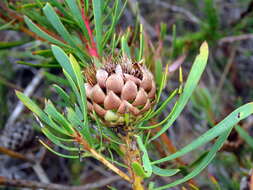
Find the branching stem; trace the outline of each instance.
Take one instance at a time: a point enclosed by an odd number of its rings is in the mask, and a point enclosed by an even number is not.
[[[84,149],[92,154],[94,157],[95,158],[101,162],[106,166],[109,168],[124,179],[129,182],[131,182],[131,180],[129,176],[114,165],[111,163],[105,158],[94,149],[91,147],[90,146],[82,136],[80,133],[76,132],[76,134],[75,138],[78,143],[83,146]]]

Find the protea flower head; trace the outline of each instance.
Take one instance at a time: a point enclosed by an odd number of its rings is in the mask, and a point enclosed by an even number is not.
[[[85,71],[87,82],[85,85],[89,114],[94,118],[96,114],[102,123],[110,127],[119,126],[123,126],[127,124],[134,125],[150,110],[155,103],[156,95],[156,88],[153,76],[146,66],[141,63],[132,62],[132,60],[125,57],[123,57],[116,61],[106,60],[101,68],[97,69],[93,67]]]

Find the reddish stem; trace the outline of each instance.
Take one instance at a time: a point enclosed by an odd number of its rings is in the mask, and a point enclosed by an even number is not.
[[[82,5],[81,10],[82,18],[86,27],[86,29],[87,29],[91,44],[92,45],[87,44],[86,46],[90,55],[95,57],[99,57],[94,39],[90,25],[90,23],[89,18],[85,15],[84,4],[83,0],[81,0],[81,7]]]

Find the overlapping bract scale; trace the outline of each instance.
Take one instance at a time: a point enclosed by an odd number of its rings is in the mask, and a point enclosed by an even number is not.
[[[100,119],[104,124],[111,127],[116,126],[125,125],[125,114],[129,114],[130,122],[134,123],[138,121],[145,113],[151,109],[155,102],[156,94],[156,88],[153,76],[149,70],[143,65],[138,63],[132,63],[130,59],[124,59],[119,63],[110,63],[106,64],[101,68],[96,71],[95,75],[96,81],[96,85],[92,84],[86,83],[85,88],[88,101],[88,109],[92,117],[94,117],[94,112]]]

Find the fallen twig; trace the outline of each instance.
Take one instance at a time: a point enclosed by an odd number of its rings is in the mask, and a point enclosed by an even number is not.
[[[225,67],[224,72],[223,72],[219,82],[218,85],[217,89],[215,94],[216,94],[215,98],[214,99],[216,100],[218,96],[219,96],[225,82],[227,74],[228,74],[231,67],[234,61],[234,60],[236,53],[236,48],[234,48],[236,47],[232,48],[231,53],[229,57],[228,61]]]
[[[201,23],[201,20],[194,15],[189,11],[183,8],[178,6],[172,5],[168,3],[157,0],[154,3],[152,0],[152,4],[153,3],[157,5],[162,6],[164,8],[170,9],[171,11],[179,13],[185,16],[188,20],[192,22],[192,23],[199,24]],[[149,3],[149,2],[151,3],[151,1],[144,1],[144,3]]]
[[[219,40],[219,45],[223,45],[225,43],[232,43],[238,41],[253,39],[253,34],[242,34],[244,35],[232,36],[225,37]]]
[[[1,186],[14,187],[21,187],[35,189],[42,188],[45,190],[88,190],[105,186],[108,184],[109,184],[120,179],[120,177],[118,176],[114,176],[103,179],[94,183],[90,183],[85,185],[79,186],[70,186],[58,184],[50,183],[43,183],[34,181],[10,179],[3,177],[0,176],[0,184]]]
[[[34,164],[35,162],[33,159],[29,158],[26,156],[22,154],[11,150],[3,147],[1,145],[0,148],[0,153],[6,154],[7,155],[13,158],[21,159],[22,160],[27,161]]]

